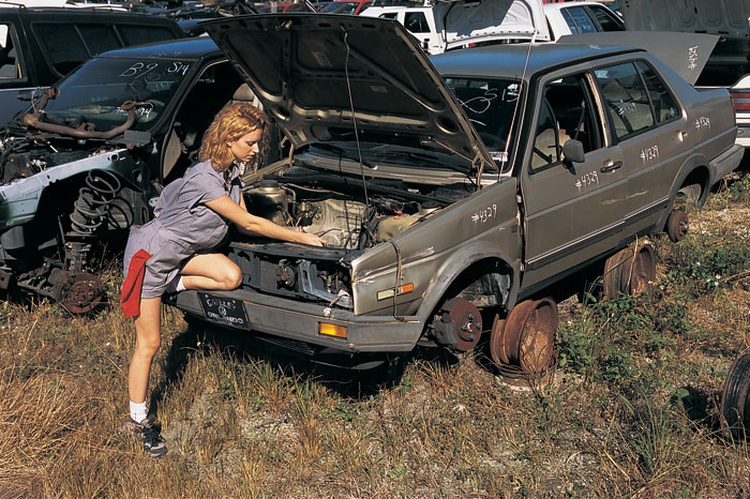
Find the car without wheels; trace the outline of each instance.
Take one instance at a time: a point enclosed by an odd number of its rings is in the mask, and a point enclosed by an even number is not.
[[[72,312],[85,313],[94,310],[106,298],[99,274],[102,267],[122,250],[131,225],[150,221],[160,190],[172,180],[182,175],[195,159],[202,137],[215,115],[228,102],[254,99],[235,69],[210,38],[203,37],[114,50],[97,56],[49,89],[26,112],[0,132],[0,289],[33,293],[56,300]]]
[[[730,98],[725,90],[699,91],[650,53],[633,47],[554,44],[512,44],[453,51],[430,59],[400,23],[360,17],[288,14],[207,22],[207,31],[233,62],[292,144],[289,158],[258,175],[247,175],[245,195],[251,212],[327,239],[327,247],[317,248],[235,235],[228,252],[244,273],[240,289],[224,292],[185,291],[165,297],[192,318],[249,332],[320,361],[362,368],[422,345],[469,352],[488,334],[495,362],[529,374],[544,371],[553,363],[557,313],[548,291],[574,273],[604,263],[619,274],[610,283],[624,291],[632,288],[631,274],[646,282],[653,252],[629,246],[647,236],[668,231],[676,241],[685,236],[686,220],[674,210],[678,195],[702,204],[713,184],[738,165],[743,150],[734,144],[736,131]],[[626,248],[633,256],[629,263],[621,252]]]

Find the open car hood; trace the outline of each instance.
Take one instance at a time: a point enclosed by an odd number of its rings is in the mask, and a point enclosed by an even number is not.
[[[264,106],[265,111],[282,127],[295,148],[308,144],[323,142],[353,142],[364,137],[382,137],[386,143],[395,136],[413,138],[416,143],[436,145],[470,160],[475,169],[494,165],[488,152],[442,79],[413,38],[400,23],[390,20],[356,16],[292,13],[232,17],[205,22],[208,33],[239,69]]]
[[[438,0],[432,4],[438,30],[444,33],[447,50],[470,44],[494,42],[502,40],[524,41],[528,40],[549,41],[550,36],[541,0]]]

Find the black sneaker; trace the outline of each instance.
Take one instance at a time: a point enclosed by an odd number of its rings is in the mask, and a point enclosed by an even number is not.
[[[167,454],[167,447],[164,440],[161,436],[160,431],[160,426],[154,420],[154,416],[150,415],[139,423],[131,419],[137,435],[141,439],[145,453],[151,457],[157,458]]]

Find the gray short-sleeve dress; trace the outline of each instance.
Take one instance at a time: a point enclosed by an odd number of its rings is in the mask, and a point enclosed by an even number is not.
[[[162,191],[154,211],[156,217],[145,225],[132,227],[124,255],[124,270],[126,281],[132,257],[142,248],[152,256],[146,261],[140,298],[155,298],[161,296],[177,276],[182,265],[195,254],[213,249],[221,245],[227,235],[229,222],[204,204],[226,195],[239,204],[242,187],[239,167],[232,165],[225,180],[225,174],[214,170],[209,161],[195,164],[183,177],[171,183]]]

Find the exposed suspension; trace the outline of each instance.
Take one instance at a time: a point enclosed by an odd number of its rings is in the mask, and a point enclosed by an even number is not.
[[[82,272],[86,264],[91,247],[89,237],[96,232],[104,224],[111,205],[121,187],[119,179],[113,174],[105,170],[90,170],[86,178],[86,185],[80,188],[78,197],[74,203],[73,211],[70,216],[71,229],[65,240],[66,269],[71,272]]]

